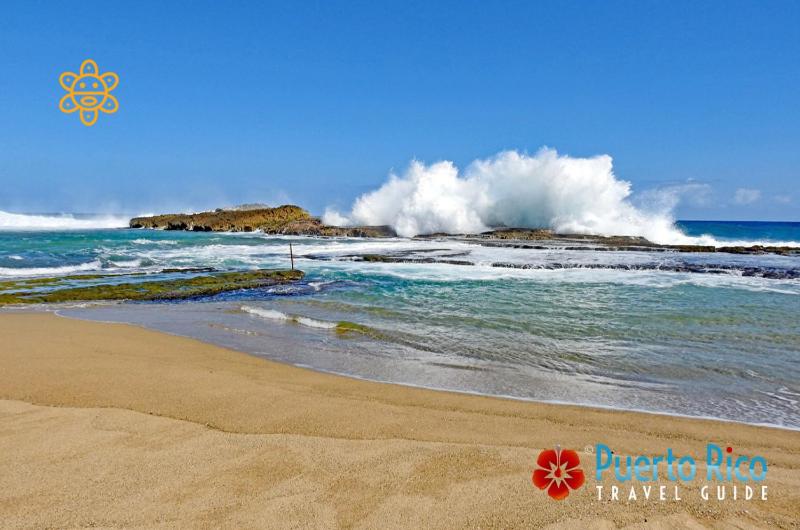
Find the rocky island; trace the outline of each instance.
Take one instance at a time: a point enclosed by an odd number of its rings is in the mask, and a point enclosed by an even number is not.
[[[130,228],[143,228],[169,230],[243,232],[261,231],[268,234],[324,236],[337,237],[392,237],[397,234],[388,226],[343,227],[324,225],[319,218],[314,217],[301,207],[293,205],[283,205],[273,208],[217,209],[213,211],[188,214],[167,214],[148,217],[139,217],[131,219],[129,224]]]

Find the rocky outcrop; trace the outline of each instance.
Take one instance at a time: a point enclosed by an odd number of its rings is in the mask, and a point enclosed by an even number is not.
[[[128,225],[132,228],[146,228],[170,230],[211,231],[251,232],[257,230],[262,230],[271,232],[278,231],[291,222],[311,219],[310,215],[302,208],[291,205],[285,205],[275,208],[268,208],[249,210],[225,210],[219,209],[212,212],[204,212],[189,214],[168,214],[149,217],[139,217],[131,219]]]
[[[278,232],[285,235],[302,235],[332,237],[395,237],[396,233],[389,226],[373,226],[341,227],[325,225],[317,218],[312,218],[308,220],[293,221],[289,223]]]
[[[391,237],[396,234],[390,227],[380,226],[348,227],[337,227],[325,225],[317,218],[312,216],[304,209],[294,205],[285,205],[274,208],[237,209],[234,210],[220,209],[214,211],[189,214],[170,214],[132,218],[129,223],[130,228],[215,232],[219,231],[230,232],[247,232],[260,231],[270,234],[350,237]]]

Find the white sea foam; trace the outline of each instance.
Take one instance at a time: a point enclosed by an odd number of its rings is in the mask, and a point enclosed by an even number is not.
[[[179,241],[171,240],[156,240],[143,238],[139,238],[131,241],[132,244],[139,245],[177,245]]]
[[[475,160],[462,172],[450,160],[427,165],[415,160],[403,175],[392,175],[380,188],[358,197],[349,213],[344,214],[329,208],[323,218],[326,223],[337,225],[390,225],[402,236],[409,237],[421,234],[441,232],[453,234],[482,232],[497,226],[538,228],[549,227],[560,233],[641,236],[660,244],[698,244],[719,246],[732,243],[719,241],[710,236],[689,237],[675,226],[672,211],[679,197],[674,189],[666,190],[659,199],[656,192],[648,193],[647,207],[633,205],[631,183],[617,178],[613,172],[611,157],[606,154],[585,159],[560,155],[553,149],[544,148],[532,156],[514,151],[506,151],[484,160]],[[800,242],[787,242],[797,246]]]
[[[245,312],[262,318],[295,323],[310,327],[325,329],[335,329],[336,323],[318,320],[307,317],[290,315],[276,310],[246,306],[242,306],[241,310]]]
[[[289,321],[291,318],[288,314],[275,310],[261,308],[257,308],[248,306],[242,306],[241,310],[247,313],[255,315],[264,318],[275,320]]]
[[[98,260],[91,262],[77,265],[54,267],[24,268],[4,268],[0,267],[0,276],[5,277],[51,276],[55,276],[71,274],[79,272],[84,272],[100,270],[103,264]]]
[[[337,323],[322,321],[306,317],[297,316],[294,317],[294,321],[305,326],[326,329],[332,329],[336,328]]]
[[[108,261],[109,265],[118,268],[138,268],[142,266],[143,261],[140,259],[131,259],[133,260],[128,260]]]
[[[317,292],[321,291],[324,286],[334,283],[334,281],[313,281],[308,283],[309,286],[313,288],[315,292]]]
[[[37,215],[19,214],[0,211],[0,230],[71,230],[116,228],[125,227],[129,224],[127,218],[111,216],[94,216],[90,218],[76,218],[73,214],[50,215]]]

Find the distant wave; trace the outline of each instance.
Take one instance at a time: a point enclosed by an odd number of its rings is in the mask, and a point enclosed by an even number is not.
[[[560,233],[630,236],[640,236],[658,244],[691,244],[723,246],[731,243],[708,236],[688,236],[676,226],[672,213],[681,195],[675,188],[646,193],[648,206],[636,206],[631,200],[631,184],[614,176],[611,157],[607,155],[584,158],[559,155],[555,149],[544,148],[533,156],[515,151],[505,151],[487,159],[475,160],[463,171],[447,160],[428,165],[414,161],[403,175],[392,174],[381,187],[357,198],[348,214],[328,208],[322,219],[328,224],[344,226],[353,225],[391,225],[399,235],[406,237],[441,232],[452,234],[479,233],[498,226],[537,228],[550,228]]]
[[[0,230],[71,230],[117,228],[128,227],[128,219],[115,216],[95,216],[83,218],[77,217],[72,214],[46,215],[35,215],[11,213],[0,210]]]

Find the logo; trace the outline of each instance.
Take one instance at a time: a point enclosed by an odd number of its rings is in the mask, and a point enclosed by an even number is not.
[[[79,111],[81,122],[86,126],[92,126],[96,123],[99,113],[114,114],[118,109],[118,101],[111,93],[117,86],[119,82],[118,74],[111,72],[106,72],[101,74],[95,61],[89,59],[82,63],[78,74],[71,72],[63,72],[58,79],[62,87],[68,93],[60,99],[59,107],[62,112],[69,114]]]
[[[595,477],[598,482],[596,486],[598,500],[631,501],[655,499],[659,501],[671,500],[681,501],[681,485],[704,479],[705,483],[699,483],[699,495],[703,501],[715,500],[720,501],[741,499],[747,501],[754,499],[767,500],[767,485],[761,483],[766,480],[768,469],[767,459],[763,456],[736,455],[732,446],[724,448],[709,442],[706,447],[705,474],[699,470],[698,461],[690,454],[678,455],[669,447],[663,455],[619,455],[603,444],[596,444],[596,466]],[[599,484],[606,474],[616,482],[609,487]],[[663,482],[671,483],[671,493]]]
[[[663,454],[619,454],[603,443],[585,446],[584,453],[595,454],[594,471],[588,471],[594,477],[597,500],[616,502],[682,502],[684,485],[693,484],[688,493],[698,496],[703,502],[750,501],[766,501],[768,497],[767,475],[769,463],[763,455],[738,454],[731,445],[706,444],[704,459],[696,459],[692,454],[678,454],[669,446]],[[532,481],[534,486],[547,492],[554,500],[563,500],[586,483],[586,478],[577,451],[563,450],[558,445],[553,449],[545,449],[538,455]],[[591,469],[591,459],[587,465]]]
[[[576,451],[570,450],[562,450],[558,445],[555,449],[542,450],[537,459],[538,468],[533,471],[532,477],[533,485],[542,490],[546,489],[549,496],[556,500],[563,500],[568,496],[571,490],[576,490],[584,484],[585,480],[584,472],[580,469],[580,460]]]

